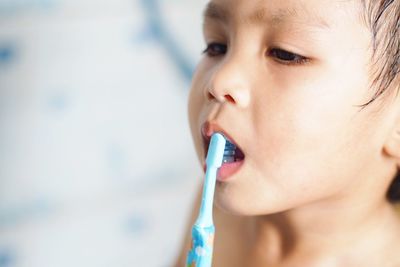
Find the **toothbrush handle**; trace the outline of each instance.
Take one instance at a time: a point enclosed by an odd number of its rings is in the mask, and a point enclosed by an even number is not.
[[[213,245],[215,229],[214,225],[206,227],[201,227],[195,224],[192,229],[192,237],[191,248],[188,254],[186,266],[189,267],[211,267],[212,259]]]

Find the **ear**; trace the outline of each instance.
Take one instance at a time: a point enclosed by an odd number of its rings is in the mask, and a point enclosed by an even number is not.
[[[394,116],[392,123],[393,126],[388,136],[385,141],[383,149],[384,153],[388,156],[392,158],[397,162],[397,166],[400,167],[400,99],[399,94],[396,94],[396,98],[394,103],[396,108],[393,114]],[[399,79],[399,83],[396,83],[397,87],[393,89],[397,89],[398,90],[394,92],[399,92],[400,88],[400,77]]]
[[[399,166],[400,166],[400,124],[398,124],[398,127],[394,127],[391,132],[387,138],[383,148],[385,153],[389,156],[393,158],[397,161]]]

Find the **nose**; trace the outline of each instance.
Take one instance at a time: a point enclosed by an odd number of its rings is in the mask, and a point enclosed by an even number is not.
[[[225,58],[220,64],[219,66],[215,66],[215,70],[212,72],[208,87],[206,92],[209,100],[216,99],[219,103],[229,102],[238,106],[239,107],[244,108],[248,106],[250,101],[250,80],[249,69],[246,69],[246,65],[242,63],[238,60],[234,58],[229,59]]]

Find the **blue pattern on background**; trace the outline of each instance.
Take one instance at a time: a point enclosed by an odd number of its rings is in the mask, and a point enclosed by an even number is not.
[[[32,199],[32,200],[18,204],[15,204],[3,207],[0,206],[0,229],[2,228],[6,229],[11,227],[29,222],[35,219],[39,219],[41,220],[45,219],[53,213],[55,207],[51,207],[50,201],[45,199]]]
[[[9,249],[1,248],[0,246],[0,267],[9,267],[14,266],[14,258],[13,254]]]
[[[165,26],[167,24],[163,20],[163,15],[160,8],[159,0],[140,0],[144,9],[145,14],[147,19],[147,26],[149,27],[146,32],[151,32],[151,36],[157,39],[157,40],[164,48],[174,63],[178,68],[184,79],[190,82],[194,70],[194,66],[193,62],[190,62],[187,57],[183,54],[183,49],[179,46],[178,41],[174,39],[172,34],[169,33]]]
[[[143,266],[150,267],[169,266],[181,241],[187,211],[192,199],[188,187],[194,184],[196,164],[186,120],[186,106],[187,86],[192,76],[195,64],[184,52],[186,40],[176,40],[175,31],[187,29],[192,22],[177,29],[168,24],[171,18],[163,8],[160,0],[107,1],[85,0],[0,0],[0,18],[8,24],[0,25],[0,261],[0,267],[54,267]],[[191,6],[184,0],[175,0],[171,5],[187,5],[189,13]],[[133,37],[141,46],[132,46],[132,31],[138,33]]]
[[[126,220],[124,228],[125,228],[127,234],[131,235],[134,237],[132,238],[137,238],[142,235],[146,234],[147,232],[151,230],[150,228],[150,224],[148,220],[145,215],[133,214]]]
[[[0,42],[0,66],[11,62],[16,59],[16,47],[10,44],[5,44],[7,43],[1,44]]]
[[[59,93],[54,93],[49,95],[47,98],[47,107],[51,110],[49,111],[59,112],[64,110],[67,109],[70,103],[69,104],[70,101],[66,93],[58,92]]]
[[[57,6],[55,0],[0,0],[0,16],[14,16],[23,12],[25,12],[35,10],[40,10],[47,11],[52,8],[56,6]]]

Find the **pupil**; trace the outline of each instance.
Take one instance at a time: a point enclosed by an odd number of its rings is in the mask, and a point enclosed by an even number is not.
[[[287,61],[291,61],[295,59],[295,55],[291,53],[285,51],[279,50],[277,52],[277,56],[281,59]]]

